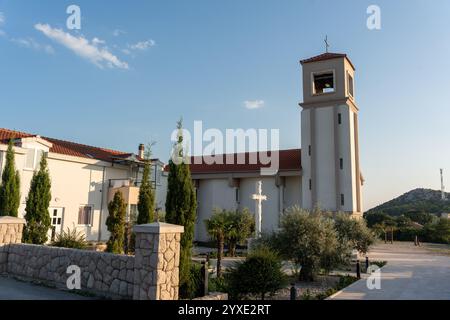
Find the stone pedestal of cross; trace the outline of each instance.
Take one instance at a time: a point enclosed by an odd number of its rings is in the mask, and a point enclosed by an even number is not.
[[[262,201],[266,201],[268,196],[262,195],[262,181],[258,181],[256,184],[256,193],[252,195],[252,199],[255,200],[255,228],[256,238],[260,238],[261,237],[262,227]]]

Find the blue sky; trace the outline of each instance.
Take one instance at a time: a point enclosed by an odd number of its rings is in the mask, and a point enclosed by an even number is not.
[[[155,155],[167,161],[170,148],[170,135],[178,118],[183,116],[186,127],[192,130],[193,120],[202,120],[205,128],[280,128],[281,148],[295,148],[300,146],[300,111],[298,104],[302,99],[299,60],[324,52],[323,37],[327,34],[331,45],[330,51],[348,53],[356,68],[356,96],[360,111],[361,164],[365,179],[364,198],[366,209],[416,187],[439,188],[439,168],[445,168],[450,187],[450,40],[450,1],[429,1],[236,1],[197,0],[193,1],[50,1],[0,0],[0,126],[78,142],[133,152],[139,143],[156,140]],[[81,31],[66,29],[66,8],[72,4],[80,5],[82,20]],[[366,27],[367,7],[376,3],[381,9],[381,30],[370,30]],[[60,41],[72,41],[81,37],[89,41],[84,57],[63,45]],[[244,101],[263,101],[262,108],[247,109]]]

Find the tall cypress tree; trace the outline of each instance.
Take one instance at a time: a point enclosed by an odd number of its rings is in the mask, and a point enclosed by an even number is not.
[[[32,178],[26,203],[25,216],[27,223],[24,229],[23,238],[23,242],[35,244],[43,244],[47,242],[48,238],[48,231],[51,225],[51,220],[49,212],[49,207],[51,199],[51,181],[48,169],[46,155],[43,155],[41,159],[39,171],[34,173]]]
[[[107,251],[112,253],[121,254],[124,252],[125,230],[125,221],[126,209],[127,205],[124,200],[121,192],[117,191],[114,196],[113,200],[108,204],[109,215],[106,221],[107,228],[110,233],[110,237],[107,243]]]
[[[154,143],[148,144],[147,150],[144,161],[144,169],[143,173],[142,182],[139,191],[138,206],[138,211],[137,224],[145,224],[150,223],[154,221],[155,199],[154,191],[151,184],[150,175],[152,166],[151,159],[151,149]]]
[[[182,120],[177,123],[178,135],[178,140],[174,147],[172,158],[169,162],[168,191],[166,201],[166,222],[184,226],[184,232],[181,236],[180,265],[180,293],[181,297],[189,297],[193,289],[190,279],[191,251],[193,244],[197,204],[195,190],[191,178],[190,169],[187,163],[183,149]]]
[[[20,177],[19,172],[15,168],[15,158],[13,148],[13,141],[12,138],[9,142],[7,151],[6,160],[5,166],[3,171],[2,176],[0,188],[0,215],[18,217],[18,210],[20,203]]]

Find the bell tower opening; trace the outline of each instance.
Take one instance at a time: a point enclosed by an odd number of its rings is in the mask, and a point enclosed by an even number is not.
[[[331,93],[335,92],[335,78],[334,71],[330,70],[332,71],[328,71],[313,73],[313,86],[312,84],[313,91],[313,95],[318,95],[327,93]]]

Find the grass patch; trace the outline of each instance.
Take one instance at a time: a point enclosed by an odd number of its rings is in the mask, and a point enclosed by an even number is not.
[[[379,267],[380,268],[381,268],[387,264],[387,261],[370,261],[370,265],[375,265]]]

